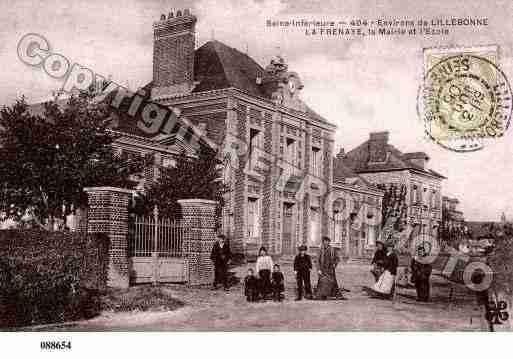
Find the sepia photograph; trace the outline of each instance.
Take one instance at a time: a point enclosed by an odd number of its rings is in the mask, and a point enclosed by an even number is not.
[[[78,0],[70,1],[2,0],[0,4],[0,67],[0,341],[30,333],[36,352],[73,352],[75,334],[124,332],[125,341],[135,340],[134,332],[188,332],[191,343],[210,333],[297,333],[297,344],[305,333],[470,333],[511,332],[513,296],[513,138],[511,133],[513,58],[511,1],[443,0],[422,1],[204,0]]]

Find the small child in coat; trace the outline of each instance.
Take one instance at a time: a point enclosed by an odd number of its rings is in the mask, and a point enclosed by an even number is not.
[[[248,302],[253,302],[257,301],[258,297],[258,280],[254,275],[253,269],[249,267],[247,274],[247,275],[244,280],[244,293]]]
[[[272,279],[273,299],[276,301],[280,301],[284,298],[283,297],[282,293],[284,292],[284,277],[280,270],[280,268],[279,264],[274,264],[273,269],[272,275]]]

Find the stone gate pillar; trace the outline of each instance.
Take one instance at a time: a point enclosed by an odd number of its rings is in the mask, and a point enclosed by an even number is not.
[[[211,284],[213,281],[214,269],[210,257],[212,247],[217,235],[216,228],[216,201],[200,199],[186,199],[184,200],[178,200],[182,210],[182,225],[184,229],[184,239],[183,246],[186,258],[185,262],[186,278],[189,285],[194,285]]]
[[[110,241],[109,252],[108,275],[107,286],[117,288],[127,288],[129,284],[128,251],[128,208],[129,198],[132,191],[113,187],[90,187],[84,189],[88,196],[88,210],[87,233],[104,233],[108,235]]]

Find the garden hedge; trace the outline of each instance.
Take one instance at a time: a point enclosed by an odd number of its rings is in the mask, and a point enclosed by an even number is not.
[[[9,328],[74,320],[91,317],[97,314],[100,308],[99,296],[106,290],[109,244],[107,235],[88,235],[84,233],[50,232],[39,230],[0,230],[0,327]]]

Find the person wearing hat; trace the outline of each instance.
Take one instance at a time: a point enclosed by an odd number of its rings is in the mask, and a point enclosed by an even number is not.
[[[304,297],[308,299],[312,299],[312,294],[310,278],[310,271],[312,268],[312,264],[310,256],[306,253],[307,249],[306,245],[302,245],[298,247],[299,253],[295,257],[293,266],[296,277],[297,285],[297,295],[296,300],[301,300],[303,296],[303,288],[304,290]]]
[[[430,298],[430,276],[432,272],[432,267],[430,261],[425,259],[425,258],[429,256],[429,248],[427,251],[424,243],[416,248],[416,252],[411,261],[411,274],[412,272],[411,280],[414,284],[416,288],[417,296],[417,301],[424,302],[428,302]]]
[[[383,242],[378,240],[377,242],[376,240],[376,250],[371,263],[372,267],[371,272],[374,277],[376,283],[383,272],[383,267],[386,255],[385,247]]]
[[[225,291],[229,291],[228,280],[228,263],[231,258],[231,253],[229,245],[226,240],[226,238],[223,234],[219,234],[213,246],[210,257],[214,265],[214,275],[213,290],[217,289],[217,284],[222,284]]]
[[[334,248],[330,244],[330,238],[326,236],[322,236],[322,243],[317,261],[318,275],[317,295],[317,299],[325,300],[329,297],[335,297],[338,299],[347,299],[341,295],[337,282],[335,270],[340,260]]]

